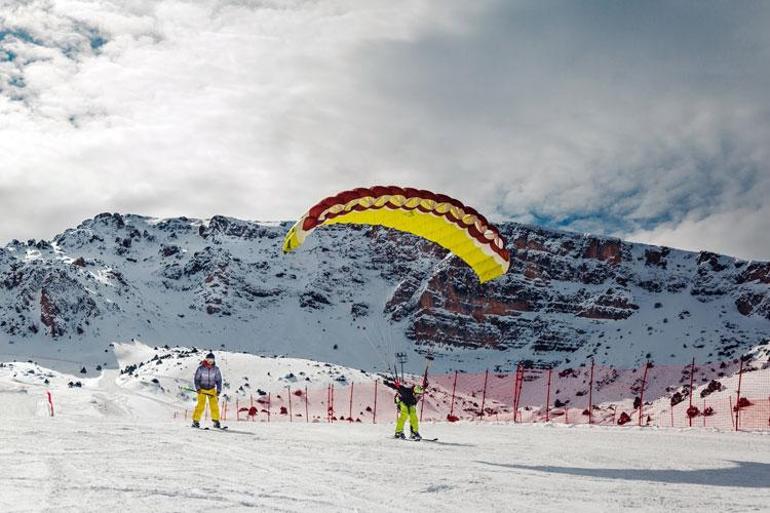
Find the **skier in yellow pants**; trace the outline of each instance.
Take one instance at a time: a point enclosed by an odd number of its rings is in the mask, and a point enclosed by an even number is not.
[[[221,428],[219,417],[218,397],[221,392],[222,384],[222,378],[221,373],[215,362],[215,358],[213,353],[209,353],[201,363],[196,371],[194,379],[195,388],[197,392],[197,403],[193,413],[193,420],[192,427],[196,428],[200,428],[200,420],[204,412],[206,404],[206,400],[208,397],[212,423],[215,428]]]
[[[410,421],[411,438],[415,440],[420,440],[422,439],[419,433],[419,425],[416,406],[420,396],[424,393],[424,388],[418,385],[407,386],[401,383],[398,380],[392,381],[385,380],[383,384],[397,391],[395,399],[396,404],[399,410],[399,416],[396,423],[396,427],[395,438],[405,438],[403,431],[407,416]]]
[[[408,406],[403,402],[399,401],[397,405],[399,409],[400,413],[396,423],[396,436],[400,438],[404,438],[403,431],[407,416],[409,419],[410,425],[410,429],[413,438],[419,438],[419,425],[416,406]]]
[[[206,403],[207,397],[209,402],[209,408],[212,420],[215,426],[219,423],[219,414],[218,397],[216,388],[212,388],[210,389],[201,389],[197,390],[197,402],[193,412],[193,419],[194,427],[199,427],[199,422],[202,417],[206,407]]]

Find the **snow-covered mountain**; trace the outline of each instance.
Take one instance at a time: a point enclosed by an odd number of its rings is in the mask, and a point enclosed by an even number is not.
[[[410,353],[406,368],[418,373],[427,352],[436,356],[435,369],[511,369],[519,360],[562,365],[595,356],[597,363],[631,367],[648,358],[660,363],[687,363],[694,355],[700,362],[728,358],[770,339],[770,263],[743,261],[706,252],[696,253],[626,242],[617,239],[549,230],[515,223],[499,224],[512,255],[511,270],[502,278],[481,286],[464,264],[432,243],[390,230],[366,227],[328,227],[313,234],[300,251],[283,256],[280,242],[290,223],[259,223],[217,216],[207,220],[180,218],[158,220],[136,215],[102,214],[47,241],[13,241],[0,250],[0,358],[32,358],[58,368],[116,366],[109,343],[137,338],[151,344],[191,346],[294,356],[379,371],[391,364],[395,350]]]

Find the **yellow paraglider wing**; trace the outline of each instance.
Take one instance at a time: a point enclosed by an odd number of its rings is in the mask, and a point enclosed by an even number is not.
[[[482,284],[506,273],[509,267],[510,259],[503,239],[496,228],[488,223],[478,212],[447,196],[420,190],[390,186],[378,186],[366,189],[362,188],[343,192],[323,200],[310,209],[288,232],[283,243],[284,252],[291,252],[303,243],[307,235],[319,226],[337,224],[379,225],[414,234],[438,244],[456,255],[472,268]]]

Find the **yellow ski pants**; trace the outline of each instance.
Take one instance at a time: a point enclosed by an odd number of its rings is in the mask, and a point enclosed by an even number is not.
[[[409,418],[412,432],[419,432],[419,427],[416,406],[408,406],[402,402],[399,402],[398,405],[400,413],[396,423],[396,433],[400,433],[403,432],[405,422],[408,416]]]
[[[206,399],[208,398],[211,417],[212,421],[219,421],[219,409],[216,388],[209,389],[201,389],[197,395],[197,403],[193,413],[193,421],[199,421],[203,415],[206,405]]]

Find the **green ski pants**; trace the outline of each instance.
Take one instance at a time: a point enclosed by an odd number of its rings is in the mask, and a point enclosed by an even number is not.
[[[419,432],[419,427],[416,406],[408,406],[402,402],[399,402],[398,405],[400,413],[396,423],[396,433],[400,433],[403,432],[405,422],[408,416],[409,418],[412,432]]]

